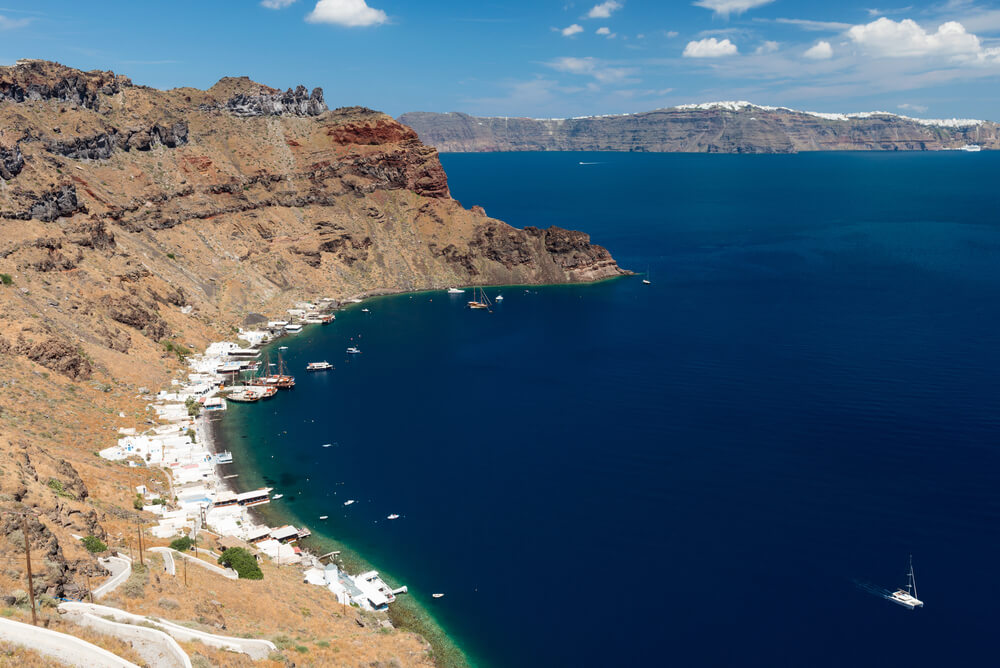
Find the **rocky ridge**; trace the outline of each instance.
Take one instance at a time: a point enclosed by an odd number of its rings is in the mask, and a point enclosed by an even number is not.
[[[226,78],[208,90],[185,88],[159,92],[109,72],[82,72],[53,63],[28,61],[0,69],[0,398],[0,506],[33,509],[29,540],[47,566],[39,571],[36,592],[58,597],[85,590],[88,573],[100,577],[100,567],[71,535],[93,535],[123,542],[142,515],[131,510],[134,485],[155,475],[110,465],[93,454],[113,441],[116,428],[141,426],[147,418],[141,388],[158,388],[181,371],[183,352],[231,335],[250,313],[280,313],[297,301],[479,284],[591,281],[625,274],[606,250],[590,243],[588,235],[556,228],[519,230],[453,200],[436,150],[422,143],[413,131],[381,113],[360,107],[327,110],[321,91],[298,88],[283,93],[243,78]],[[418,647],[406,665],[426,663],[421,646],[402,635],[381,637],[375,626],[343,631],[362,636],[367,657],[390,659],[378,648]],[[24,585],[17,567],[18,541],[0,541],[0,555],[9,566],[0,573],[0,590],[10,592]],[[261,594],[266,605],[284,605],[285,593],[274,592],[274,601]],[[191,593],[193,606],[210,605]],[[246,631],[256,622],[248,610]]]
[[[561,119],[541,119],[469,116],[465,114],[413,112],[401,115],[399,121],[415,129],[422,140],[443,152],[552,151],[703,152],[712,153],[785,153],[840,150],[877,151],[914,151],[955,149],[970,143],[989,149],[1000,149],[1000,125],[993,122],[957,119],[929,121],[880,112],[856,114],[822,114],[775,107],[764,107],[744,102],[723,102],[684,106],[635,114]]]

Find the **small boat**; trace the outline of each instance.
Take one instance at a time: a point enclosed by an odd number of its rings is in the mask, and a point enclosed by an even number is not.
[[[388,521],[389,520],[394,520],[399,518],[401,516],[397,514],[391,514],[387,516]]]
[[[370,311],[368,308],[364,308],[360,310],[362,311],[360,312],[366,313],[370,313]]]
[[[324,444],[320,447],[327,448],[328,448],[332,446],[332,444],[328,443],[329,444]]]
[[[502,294],[498,294],[496,298],[495,297],[495,301],[499,302],[504,300],[504,298]]]
[[[447,293],[450,294],[460,294],[464,293],[464,289],[454,288],[456,287],[452,287],[447,289]]]
[[[321,362],[314,362],[308,363],[306,367],[307,371],[319,371],[332,369],[333,365],[325,361]]]
[[[444,597],[444,593],[433,593],[432,596],[432,598],[438,599]]]
[[[279,350],[287,350],[288,348],[288,346],[283,346],[279,347]]]
[[[911,554],[909,562],[908,581],[905,591],[901,588],[891,594],[886,596],[888,600],[912,610],[918,607],[923,607],[923,602],[918,599],[916,590]]]
[[[284,495],[279,493],[279,494],[274,495],[271,500],[275,500],[283,498]]]
[[[356,501],[352,499],[351,499],[343,503],[344,506],[348,506],[354,504]]]
[[[650,285],[651,281],[649,277],[651,276],[651,271],[650,273],[649,267],[647,267],[646,278],[642,278],[642,283],[645,285]]]
[[[349,354],[359,354],[362,352],[357,347],[351,346],[346,349],[346,353]]]
[[[327,520],[328,518],[327,514],[319,517],[320,520]]]

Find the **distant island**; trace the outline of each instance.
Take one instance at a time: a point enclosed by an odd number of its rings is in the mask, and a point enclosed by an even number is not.
[[[979,147],[983,149],[1000,149],[1000,124],[977,119],[918,119],[880,111],[847,114],[809,112],[739,101],[692,104],[634,114],[553,119],[502,117],[476,117],[461,113],[407,112],[398,121],[414,129],[422,141],[444,152],[576,151],[677,152],[719,153],[785,153],[840,150],[873,151],[932,151]]]

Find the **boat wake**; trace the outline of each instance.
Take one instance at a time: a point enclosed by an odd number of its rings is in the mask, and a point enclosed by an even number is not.
[[[866,582],[857,580],[854,580],[854,584],[861,590],[884,599],[890,599],[893,592],[886,588]]]

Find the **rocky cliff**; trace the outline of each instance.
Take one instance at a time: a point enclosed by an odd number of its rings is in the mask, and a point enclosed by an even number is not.
[[[589,281],[625,274],[607,252],[582,233],[553,228],[519,230],[453,200],[436,150],[422,143],[413,131],[383,114],[360,107],[327,110],[321,89],[276,90],[242,78],[225,78],[209,89],[154,90],[109,72],[83,72],[45,61],[23,61],[0,72],[0,510],[32,508],[27,538],[37,558],[36,593],[59,597],[85,591],[88,573],[100,579],[102,569],[71,535],[93,535],[123,548],[143,517],[131,508],[134,484],[166,485],[153,472],[113,466],[93,454],[114,442],[116,429],[145,423],[143,388],[158,388],[180,371],[179,352],[230,336],[250,313],[280,314],[295,301],[477,284]],[[403,635],[382,637],[375,626],[358,625],[345,617],[339,631],[360,653],[338,659],[355,664],[425,663],[424,645]],[[249,596],[233,588],[230,625],[253,633],[262,622],[283,633],[282,616],[262,621],[249,609],[243,619],[235,611],[239,601],[250,599],[270,609],[296,603],[296,575],[279,588]],[[3,604],[18,603],[24,542],[10,516],[0,514]],[[189,590],[184,602],[212,607],[211,595]],[[316,629],[337,624],[317,605]],[[212,596],[239,585],[209,584]]]
[[[623,151],[648,152],[782,153],[841,150],[886,151],[946,150],[973,143],[989,149],[1000,148],[1000,124],[984,121],[956,119],[926,121],[882,112],[855,114],[821,114],[754,105],[742,101],[691,105],[629,115],[558,119],[540,119],[470,116],[459,113],[446,114],[417,112],[403,114],[399,121],[413,128],[424,142],[443,152],[527,151]]]

